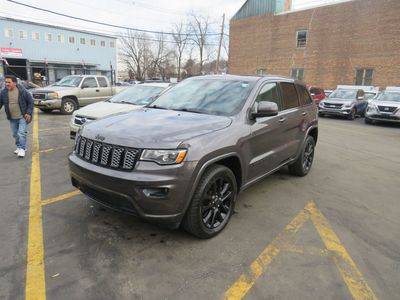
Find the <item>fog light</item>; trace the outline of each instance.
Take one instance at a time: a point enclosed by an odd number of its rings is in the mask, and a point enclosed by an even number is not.
[[[143,193],[144,193],[146,197],[153,198],[164,198],[168,195],[169,191],[169,189],[167,188],[149,188],[147,189],[143,189]]]

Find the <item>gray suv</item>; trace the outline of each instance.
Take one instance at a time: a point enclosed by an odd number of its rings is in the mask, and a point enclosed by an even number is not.
[[[200,238],[209,238],[219,233],[227,224],[233,212],[238,193],[270,174],[287,165],[291,173],[298,176],[305,176],[312,166],[318,134],[317,110],[305,86],[290,79],[278,77],[228,76],[205,76],[188,79],[178,84],[146,107],[126,114],[116,115],[88,123],[78,132],[74,150],[69,159],[72,184],[96,202],[113,209],[128,213],[175,228],[181,225],[189,232]]]

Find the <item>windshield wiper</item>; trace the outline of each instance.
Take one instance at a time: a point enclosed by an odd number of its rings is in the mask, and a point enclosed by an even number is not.
[[[128,101],[120,101],[119,103],[123,103],[123,104],[137,105],[136,104]],[[118,103],[118,102],[117,102]]]
[[[148,108],[161,109],[167,110],[168,108],[163,107],[155,105],[151,105],[153,106],[147,106]]]
[[[201,114],[205,114],[205,112],[200,110],[191,109],[183,108],[178,108],[176,109],[172,109],[175,111],[181,111],[195,113]]]

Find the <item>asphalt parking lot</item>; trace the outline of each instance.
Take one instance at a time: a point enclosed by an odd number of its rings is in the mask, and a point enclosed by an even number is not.
[[[48,299],[221,299],[225,298],[268,299],[367,299],[397,299],[400,292],[400,126],[366,126],[361,118],[353,121],[329,118],[320,119],[320,134],[315,162],[310,174],[303,178],[291,177],[285,168],[240,194],[235,214],[222,234],[210,240],[199,240],[181,231],[170,231],[97,206],[75,191],[69,182],[67,157],[74,143],[69,139],[68,116],[39,113],[37,139],[39,149],[30,149],[25,160],[18,160],[15,155],[8,123],[1,112],[0,127],[2,135],[0,142],[0,204],[0,298],[20,299],[46,295]],[[30,131],[30,147],[35,141],[32,125]]]

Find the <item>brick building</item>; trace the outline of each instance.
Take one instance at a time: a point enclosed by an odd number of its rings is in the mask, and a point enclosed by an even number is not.
[[[310,84],[327,88],[333,88],[340,84],[375,85],[383,88],[387,86],[400,86],[400,0],[356,0],[321,6],[295,11],[291,11],[291,0],[248,0],[231,20],[230,25],[230,39],[229,72],[233,74],[260,74],[264,73],[295,77],[301,79]]]

